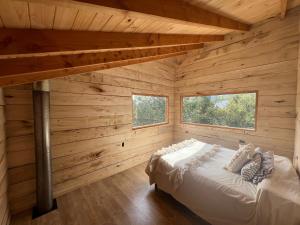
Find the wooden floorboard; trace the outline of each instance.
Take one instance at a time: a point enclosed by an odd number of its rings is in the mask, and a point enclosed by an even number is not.
[[[98,225],[191,225],[210,225],[180,204],[168,195],[160,191],[155,193],[154,187],[149,187],[148,178],[144,171],[145,163],[128,170],[71,192],[62,196],[57,199],[58,209],[32,221],[30,211],[25,212],[12,218],[12,225]]]

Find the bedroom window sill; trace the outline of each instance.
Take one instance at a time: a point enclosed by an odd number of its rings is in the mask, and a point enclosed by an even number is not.
[[[233,127],[225,126],[215,125],[203,124],[193,123],[185,122],[181,122],[181,124],[186,125],[200,126],[202,127],[217,128],[221,129],[236,130],[250,132],[256,132],[257,129],[255,128],[243,128]]]
[[[135,130],[145,128],[153,127],[165,125],[169,124],[169,122],[164,122],[162,123],[153,124],[140,126],[134,127],[132,127],[132,130]]]

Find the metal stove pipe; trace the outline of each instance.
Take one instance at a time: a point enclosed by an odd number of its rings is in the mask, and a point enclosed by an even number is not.
[[[37,205],[36,209],[38,214],[41,215],[48,212],[52,210],[53,206],[52,181],[52,172],[50,142],[50,124],[49,120],[50,104],[50,98],[49,81],[46,80],[33,83],[33,102],[34,124],[35,143],[36,165],[36,181]]]

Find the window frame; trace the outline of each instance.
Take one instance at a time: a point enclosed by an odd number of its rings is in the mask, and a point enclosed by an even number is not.
[[[164,125],[169,124],[169,96],[165,95],[155,94],[135,93],[133,93],[131,94],[132,108],[132,130],[136,130],[139,129],[152,127]],[[165,121],[161,123],[157,123],[153,124],[138,126],[134,127],[133,124],[133,110],[134,106],[133,97],[134,95],[145,96],[161,97],[165,97],[166,99],[166,104],[165,117]]]
[[[180,95],[180,123],[182,124],[200,126],[205,127],[218,128],[234,130],[241,130],[245,131],[256,132],[257,130],[257,126],[258,106],[258,92],[257,90],[253,90],[251,91],[239,91],[233,92],[213,93],[205,94],[185,95]],[[188,122],[184,122],[183,119],[183,98],[186,97],[193,97],[212,96],[220,95],[239,94],[246,94],[248,93],[254,93],[256,94],[255,113],[255,124],[254,128],[243,128],[226,126],[218,125],[205,124]]]

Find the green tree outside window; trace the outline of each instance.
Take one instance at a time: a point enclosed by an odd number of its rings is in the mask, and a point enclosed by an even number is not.
[[[167,97],[163,96],[156,96],[138,95],[134,95],[132,96],[133,106],[133,127],[137,127],[150,125],[159,124],[166,122],[167,102]]]
[[[201,124],[222,126],[238,128],[253,129],[255,128],[256,102],[256,93],[243,93],[239,94],[227,94],[221,95],[203,96],[199,96],[183,97],[182,101],[182,118],[183,122],[188,123],[192,123]]]

